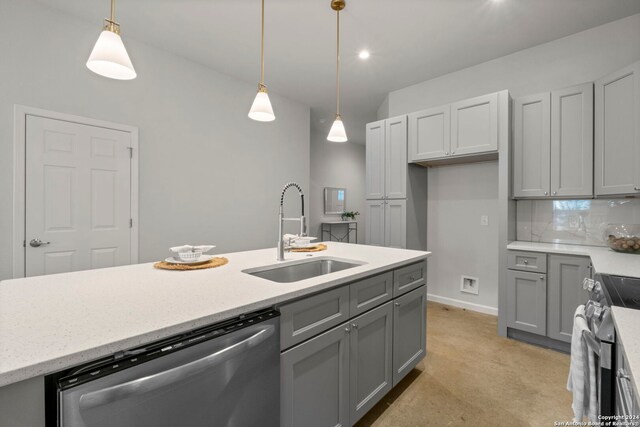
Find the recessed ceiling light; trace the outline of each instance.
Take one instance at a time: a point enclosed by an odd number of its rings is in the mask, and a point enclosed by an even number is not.
[[[358,55],[360,59],[366,60],[367,59],[370,57],[370,52],[367,50],[361,50]]]

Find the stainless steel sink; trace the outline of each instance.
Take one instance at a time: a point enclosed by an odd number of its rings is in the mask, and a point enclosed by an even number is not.
[[[274,265],[245,270],[243,272],[275,282],[282,283],[290,283],[336,272],[366,264],[363,262],[326,257],[305,260],[284,265]]]

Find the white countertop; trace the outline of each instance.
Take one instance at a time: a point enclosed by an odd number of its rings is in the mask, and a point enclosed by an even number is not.
[[[277,283],[242,273],[245,269],[276,264],[276,248],[218,255],[230,259],[227,265],[213,269],[189,271],[170,271],[154,269],[152,263],[4,281],[0,282],[0,386],[60,370],[117,352],[255,310],[264,308],[409,263],[426,259],[430,252],[397,249],[332,242],[326,242],[328,250],[311,255],[316,258],[329,256],[367,263],[353,268],[293,283]],[[286,261],[310,258],[306,253],[287,253]]]
[[[622,343],[627,361],[628,365],[627,373],[631,378],[635,393],[636,399],[640,394],[640,334],[638,330],[640,323],[640,310],[631,309],[615,306],[612,309],[613,317],[616,330],[616,339]]]
[[[574,255],[589,256],[595,271],[598,273],[640,278],[640,255],[619,253],[612,250],[607,247],[575,245],[543,243],[516,241],[507,245],[507,249],[514,250],[563,254]]]

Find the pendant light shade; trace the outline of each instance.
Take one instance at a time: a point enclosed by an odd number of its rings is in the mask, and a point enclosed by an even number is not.
[[[263,91],[260,87],[254,100],[248,115],[251,119],[263,122],[267,122],[275,120],[275,118],[268,94],[265,87]]]
[[[327,140],[333,142],[347,142],[348,140],[343,122],[340,113],[340,75],[339,71],[340,57],[340,11],[344,9],[346,5],[345,0],[331,0],[331,7],[336,13],[337,24],[336,29],[337,29],[336,34],[336,117],[327,137]]]
[[[275,116],[268,94],[266,85],[264,83],[264,17],[265,9],[264,0],[262,0],[261,5],[262,5],[261,12],[261,73],[260,82],[258,86],[258,92],[248,114],[248,117],[256,121],[267,122],[275,120]]]
[[[136,78],[137,75],[132,63],[120,36],[120,28],[119,24],[115,22],[115,0],[111,0],[111,14],[110,19],[105,19],[105,25],[94,47],[86,64],[89,69],[95,73],[110,78],[120,80],[130,80]]]
[[[347,142],[348,140],[344,126],[341,118],[338,114],[330,130],[328,135],[327,140],[333,142]]]

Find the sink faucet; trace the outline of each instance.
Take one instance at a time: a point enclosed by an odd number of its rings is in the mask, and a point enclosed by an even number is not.
[[[294,182],[290,182],[285,185],[281,193],[280,199],[279,214],[278,242],[277,247],[278,252],[277,259],[279,261],[284,261],[284,257],[285,243],[283,237],[283,229],[284,221],[300,221],[300,236],[306,236],[306,219],[304,215],[304,195],[300,186]],[[300,218],[284,218],[283,213],[283,207],[285,192],[292,187],[297,188],[301,199],[301,214]]]

